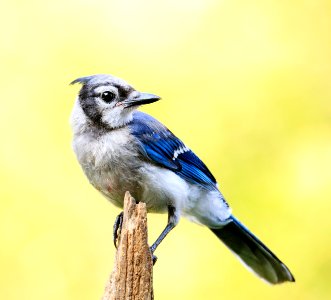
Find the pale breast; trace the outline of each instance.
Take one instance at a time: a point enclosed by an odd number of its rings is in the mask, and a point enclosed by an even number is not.
[[[138,155],[137,146],[131,138],[128,129],[123,128],[113,130],[105,134],[96,136],[91,133],[84,133],[74,136],[73,143],[73,147],[79,162],[84,172],[88,178],[91,184],[116,205],[121,207],[125,191],[129,191],[138,198],[140,196],[139,175],[140,162]]]

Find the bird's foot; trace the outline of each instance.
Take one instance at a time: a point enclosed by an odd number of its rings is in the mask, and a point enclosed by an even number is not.
[[[156,257],[153,252],[152,247],[150,247],[151,254],[152,256],[153,266],[154,266],[158,258],[157,259],[157,255]]]
[[[113,230],[113,239],[114,245],[116,249],[118,248],[118,244],[117,242],[119,239],[121,232],[123,220],[123,212],[121,212],[116,218],[114,223]]]
[[[154,255],[154,252],[156,248],[155,242],[150,248],[151,253],[152,257],[153,265],[154,266],[158,258],[156,258],[158,257]]]
[[[121,212],[116,218],[113,227],[113,242],[116,249],[118,248],[118,243],[121,233],[122,226],[123,220],[123,212]],[[156,256],[153,254],[156,248],[156,244],[153,244],[150,248],[151,253],[152,257],[153,264],[154,266],[157,260],[157,256]]]

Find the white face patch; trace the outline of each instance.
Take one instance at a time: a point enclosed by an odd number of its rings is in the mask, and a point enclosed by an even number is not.
[[[106,85],[108,86],[101,86],[94,89],[94,92],[96,96],[97,94],[96,103],[102,110],[107,110],[107,109],[115,107],[116,104],[119,99],[119,94],[118,89],[112,86]],[[112,102],[108,103],[104,102],[101,97],[104,92],[110,92],[116,95],[116,96]]]
[[[121,103],[118,89],[116,87],[109,85],[104,85],[106,86],[101,86],[94,89],[94,93],[100,95],[96,100],[96,104],[97,104],[101,111],[102,117],[102,122],[106,124],[112,128],[118,128],[123,126],[129,123],[132,119],[132,114],[135,108],[138,107],[126,109]],[[110,92],[115,93],[116,97],[112,102],[108,103],[102,101],[101,94],[105,92]]]
[[[181,147],[174,151],[174,152],[172,160],[173,160],[177,159],[178,155],[179,155],[186,152],[190,151],[190,149],[184,145],[185,146]]]
[[[133,117],[132,114],[134,110],[135,109],[128,108],[130,109],[127,109],[122,106],[117,106],[115,107],[103,110],[102,115],[102,121],[106,124],[112,128],[118,128],[123,126],[127,124],[131,121]]]

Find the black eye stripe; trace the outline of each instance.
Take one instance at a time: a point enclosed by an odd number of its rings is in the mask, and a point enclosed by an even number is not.
[[[93,97],[100,97],[100,93],[92,93],[88,96]]]
[[[132,87],[128,87],[124,88],[123,86],[115,84],[112,85],[117,88],[119,95],[121,99],[126,99],[134,89]]]
[[[97,106],[94,99],[90,97],[88,98],[80,98],[80,103],[83,110],[85,114],[89,119],[93,121],[94,124],[102,126],[102,115],[97,108]]]

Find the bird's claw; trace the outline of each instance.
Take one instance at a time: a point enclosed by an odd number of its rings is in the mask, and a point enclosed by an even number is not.
[[[121,212],[116,218],[114,223],[113,230],[113,239],[114,245],[116,249],[118,248],[118,244],[117,242],[120,236],[121,232],[122,225],[123,221],[123,212]]]
[[[153,266],[154,266],[158,258],[156,258],[158,257],[154,255],[155,248],[152,246],[154,246],[153,244],[150,248],[151,255],[152,255]]]
[[[153,266],[154,266],[158,258],[157,259],[157,255],[156,257],[153,253],[152,256]]]

